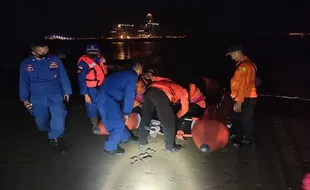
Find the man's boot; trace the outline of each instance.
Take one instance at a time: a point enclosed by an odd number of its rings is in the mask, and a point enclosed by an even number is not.
[[[92,124],[92,130],[96,129],[96,126],[97,128],[99,121],[98,123],[98,118],[91,118],[90,120]]]
[[[62,138],[56,138],[54,139],[50,139],[50,142],[53,147],[54,148],[56,152],[62,153],[66,153],[68,150],[64,143]]]

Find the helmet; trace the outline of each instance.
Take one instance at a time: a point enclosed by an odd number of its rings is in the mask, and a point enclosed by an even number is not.
[[[96,44],[88,44],[86,48],[86,52],[88,53],[89,52],[99,52],[100,50],[98,45]]]

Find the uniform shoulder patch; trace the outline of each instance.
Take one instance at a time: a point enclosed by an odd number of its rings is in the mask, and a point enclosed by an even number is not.
[[[26,69],[29,73],[30,72],[34,71],[34,68],[32,64],[27,64]]]
[[[245,72],[247,70],[246,67],[241,67],[240,70],[241,72]]]
[[[50,68],[58,68],[58,64],[55,62],[51,62],[50,64]]]
[[[77,71],[78,75],[79,74],[82,72],[83,68],[82,66],[78,66]]]

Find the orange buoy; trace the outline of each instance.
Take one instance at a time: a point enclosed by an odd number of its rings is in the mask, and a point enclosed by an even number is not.
[[[206,118],[202,118],[195,122],[195,123],[192,130],[192,137],[195,144],[202,152],[212,152],[222,148],[228,143],[229,137],[229,132],[227,127],[222,123],[216,120],[211,120]]]
[[[137,113],[132,113],[129,117],[127,126],[126,127],[130,130],[137,129],[139,125],[141,118],[139,114]],[[101,120],[101,122],[98,125],[96,129],[92,132],[94,132],[94,134],[101,135],[108,135],[109,133],[106,129],[104,125]]]

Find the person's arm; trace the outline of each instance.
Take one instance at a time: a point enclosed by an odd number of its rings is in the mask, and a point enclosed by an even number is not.
[[[60,59],[58,58],[57,57],[55,61],[57,62],[57,63],[59,67],[59,78],[63,91],[63,95],[70,95],[72,94],[72,90],[70,81],[65,68],[64,67]]]
[[[136,76],[134,75],[127,79],[127,84],[125,90],[123,105],[122,112],[124,116],[128,116],[132,111],[133,106],[135,98],[136,89],[136,85],[138,77],[136,74]]]
[[[22,102],[29,101],[30,93],[31,93],[30,88],[30,82],[26,68],[24,63],[22,61],[20,68],[19,85],[19,93],[20,99]]]
[[[185,115],[188,111],[189,109],[189,105],[188,94],[186,90],[184,89],[182,89],[182,93],[180,98],[181,108],[178,112],[177,115],[178,118],[180,118]]]
[[[247,89],[249,82],[250,75],[249,68],[247,66],[243,65],[241,65],[236,72],[236,75],[239,75],[239,84],[238,91],[234,100],[237,102],[242,103],[243,103],[245,98]]]
[[[88,93],[87,87],[86,84],[86,76],[89,72],[89,68],[87,64],[83,61],[80,61],[77,66],[78,80],[78,82],[80,90],[80,95],[87,95]]]

